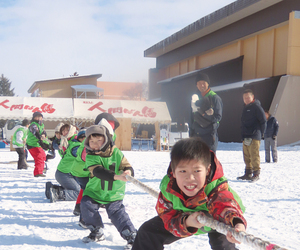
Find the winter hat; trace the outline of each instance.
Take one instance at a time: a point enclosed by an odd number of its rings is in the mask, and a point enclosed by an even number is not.
[[[196,77],[196,85],[198,81],[204,81],[208,83],[209,84],[210,84],[210,80],[207,74],[201,73],[199,73]]]
[[[85,137],[86,130],[87,129],[84,128],[80,129],[80,130],[77,135],[77,139],[81,139],[81,138]]]
[[[26,126],[30,124],[29,120],[25,119],[22,121],[22,126]]]
[[[115,130],[119,127],[120,123],[118,121],[112,114],[106,113],[102,113],[98,115],[95,120],[95,125],[99,125],[99,123],[103,118],[107,120],[109,123],[112,122],[114,123],[114,127],[113,130]]]
[[[61,122],[55,127],[55,133],[59,133],[60,132],[60,128],[65,124]]]
[[[108,130],[111,136],[115,135],[114,134],[114,130],[113,130],[114,128],[111,123],[110,123],[104,118],[102,118],[98,124],[99,125],[105,126]]]
[[[33,115],[32,119],[34,119],[34,118],[39,116],[43,117],[42,113],[37,111],[38,112],[34,112]]]
[[[105,126],[99,125],[91,125],[91,126],[87,128],[85,134],[87,139],[85,140],[84,145],[88,151],[97,152],[101,151],[103,152],[109,147],[107,146],[112,145],[112,141],[108,130]],[[89,146],[89,137],[92,135],[100,135],[104,137],[104,142],[100,149],[96,151]]]

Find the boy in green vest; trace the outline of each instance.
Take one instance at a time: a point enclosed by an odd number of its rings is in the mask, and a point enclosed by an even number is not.
[[[26,147],[27,130],[29,126],[29,121],[26,119],[25,118],[22,122],[22,126],[18,128],[15,132],[13,136],[12,142],[13,146],[18,154],[19,156],[18,165],[17,169],[27,169],[27,167],[26,162],[28,153]]]
[[[246,221],[243,216],[244,208],[240,199],[236,193],[229,186],[227,180],[224,176],[222,166],[213,153],[200,138],[194,137],[178,141],[173,147],[171,153],[171,162],[168,170],[168,174],[162,179],[160,186],[161,191],[159,195],[156,207],[158,215],[146,222],[139,229],[132,250],[159,250],[164,249],[164,245],[168,244],[189,236],[208,233],[209,241],[212,249],[217,250],[236,250],[235,243],[240,243],[233,238],[231,232],[225,236],[198,222],[197,215],[204,214],[233,227],[238,231],[245,231],[246,225]]]
[[[82,219],[91,232],[87,237],[83,238],[83,242],[87,243],[93,241],[99,241],[104,240],[104,233],[103,231],[104,225],[98,210],[103,204],[109,217],[123,239],[127,240],[127,244],[124,249],[131,249],[136,234],[136,230],[125,210],[123,203],[125,192],[126,175],[133,175],[133,169],[121,151],[115,146],[113,144],[112,138],[108,130],[105,126],[97,125],[93,125],[86,129],[86,139],[84,143],[86,148],[86,166],[91,175],[89,180],[85,188],[81,202],[80,207]]]

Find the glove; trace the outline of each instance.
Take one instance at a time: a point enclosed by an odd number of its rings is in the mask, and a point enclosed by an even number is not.
[[[273,135],[272,138],[274,141],[276,139],[276,135]]]
[[[196,106],[199,107],[201,106],[202,101],[201,100],[197,100],[195,103]]]
[[[207,110],[206,109],[205,113],[210,116],[214,114],[214,110],[211,108]]]
[[[44,150],[48,150],[49,149],[49,145],[40,140],[39,142],[38,140],[38,142],[42,148]]]

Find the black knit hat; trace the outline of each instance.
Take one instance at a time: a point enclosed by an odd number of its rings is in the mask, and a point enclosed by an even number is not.
[[[42,113],[37,111],[38,112],[34,112],[33,115],[32,119],[34,119],[34,118],[39,116],[43,117]]]
[[[104,118],[108,121],[113,121],[115,125],[114,128],[115,131],[119,126],[120,124],[118,121],[112,114],[106,113],[102,113],[98,115],[95,120],[95,125],[98,125],[101,120],[102,119]]]
[[[199,73],[196,77],[196,85],[198,81],[204,81],[208,83],[209,84],[210,84],[210,80],[207,74],[203,73]]]

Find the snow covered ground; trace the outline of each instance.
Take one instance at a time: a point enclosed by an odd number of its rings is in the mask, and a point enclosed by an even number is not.
[[[47,164],[50,168],[46,178],[33,178],[33,168],[26,170],[17,170],[17,164],[2,163],[17,160],[17,153],[6,148],[0,150],[0,249],[19,249],[26,250],[49,249],[53,250],[64,249],[108,249],[121,250],[126,243],[118,233],[107,217],[104,209],[99,209],[104,221],[106,242],[85,244],[80,240],[90,232],[78,227],[78,217],[74,216],[72,212],[76,202],[65,202],[49,203],[44,194],[45,182],[50,181],[56,183],[54,175],[60,157],[58,156]],[[255,183],[249,183],[235,180],[237,176],[243,174],[244,168],[242,153],[242,143],[220,143],[218,148],[217,155],[223,166],[225,174],[229,181],[230,186],[240,195],[246,208],[245,216],[248,222],[248,233],[290,250],[300,249],[300,231],[298,223],[300,223],[300,169],[299,165],[300,159],[300,146],[289,146],[279,147],[279,160],[278,164],[264,163],[264,151],[260,150],[261,158],[261,179]],[[135,177],[147,185],[158,190],[160,181],[165,174],[169,163],[169,152],[157,152],[125,151],[124,154],[135,169]],[[156,215],[155,209],[156,199],[152,197],[128,181],[124,204],[134,224],[137,228],[145,221]],[[210,249],[207,235],[185,238],[164,248],[168,250],[199,249],[206,250]],[[242,244],[237,247],[243,250],[252,248]]]

